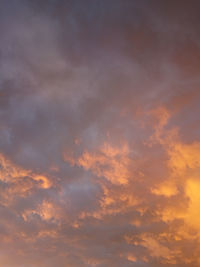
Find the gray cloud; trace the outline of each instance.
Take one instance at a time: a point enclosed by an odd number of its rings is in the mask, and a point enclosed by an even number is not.
[[[53,267],[57,265],[63,267],[100,267],[195,266],[199,265],[199,221],[196,212],[200,204],[198,193],[200,188],[198,177],[200,164],[199,151],[199,71],[198,1],[163,1],[159,3],[155,1],[104,0],[70,1],[61,0],[35,1],[14,0],[10,2],[2,0],[0,4],[0,203],[0,265],[7,267]]]

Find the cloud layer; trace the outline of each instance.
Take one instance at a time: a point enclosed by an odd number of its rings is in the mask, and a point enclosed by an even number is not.
[[[32,1],[15,0],[11,1],[1,0],[0,5],[0,207],[0,265],[7,267],[151,267],[178,266],[185,267],[198,267],[200,263],[200,217],[199,213],[200,203],[200,153],[199,102],[200,98],[199,61],[200,51],[198,1],[162,1],[84,0],[68,1],[62,0]]]

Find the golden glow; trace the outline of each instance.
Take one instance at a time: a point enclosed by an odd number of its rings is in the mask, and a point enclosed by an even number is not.
[[[130,161],[128,156],[129,154],[129,149],[127,144],[123,144],[122,146],[118,147],[112,146],[108,143],[104,143],[102,147],[100,147],[98,151],[94,153],[85,151],[82,156],[75,161],[75,159],[70,157],[64,156],[64,159],[74,165],[75,164],[82,167],[87,170],[91,170],[94,174],[100,177],[102,176],[114,184],[127,184],[129,177],[129,173],[128,169]]]
[[[70,216],[63,214],[63,202],[66,209],[70,206],[70,197],[66,194],[66,199],[59,202],[44,199],[40,201],[32,208],[28,208],[22,211],[21,215],[25,223],[30,223],[38,216],[43,223],[54,223],[58,225],[64,220],[76,231],[80,231],[87,221],[94,220],[104,222],[117,215],[123,222],[123,216],[127,216],[126,222],[137,229],[156,223],[165,223],[167,226],[166,230],[155,232],[138,232],[135,237],[130,233],[123,236],[125,244],[144,247],[147,252],[145,256],[133,253],[121,253],[120,257],[134,263],[141,261],[148,263],[151,258],[158,259],[161,264],[173,265],[178,263],[181,256],[185,263],[192,264],[192,259],[187,255],[183,255],[183,244],[195,238],[197,244],[200,245],[200,218],[199,214],[200,204],[200,183],[199,179],[200,161],[200,142],[185,143],[180,139],[178,128],[172,128],[166,129],[171,115],[164,106],[147,113],[151,118],[153,133],[144,143],[144,148],[148,150],[159,145],[166,155],[164,159],[158,159],[158,164],[162,165],[166,173],[164,180],[161,173],[154,180],[154,171],[149,164],[144,153],[144,161],[137,153],[133,155],[130,145],[124,140],[117,146],[108,141],[104,143],[94,150],[85,149],[81,154],[75,154],[72,150],[64,153],[64,161],[70,164],[71,168],[78,168],[91,175],[93,184],[100,186],[101,192],[98,198],[98,206],[93,210],[80,210],[70,221]],[[32,194],[36,189],[45,190],[53,187],[53,180],[47,175],[23,168],[18,166],[1,154],[0,160],[1,167],[0,174],[0,180],[11,185],[8,190],[3,193],[1,202],[8,207],[13,205],[15,195],[25,197]],[[55,229],[42,229],[37,233],[37,238],[57,238],[58,234]],[[95,259],[84,259],[85,263],[95,266],[100,262]],[[33,238],[22,231],[21,235],[26,242],[33,242]],[[50,170],[54,173],[60,172],[57,166],[51,165]],[[12,242],[12,238],[2,237],[3,243]],[[71,190],[80,190],[78,185],[73,185]],[[170,249],[171,243],[177,244],[173,250]],[[80,142],[75,140],[75,146],[80,146]],[[152,210],[149,205],[151,202],[155,204]],[[61,191],[59,197],[64,197],[65,193]],[[196,262],[200,262],[199,256],[196,256]],[[129,215],[124,215],[130,211],[135,211]]]

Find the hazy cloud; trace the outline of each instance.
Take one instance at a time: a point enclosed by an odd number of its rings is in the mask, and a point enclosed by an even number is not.
[[[200,222],[198,211],[200,206],[199,193],[200,189],[199,174],[200,165],[199,92],[199,59],[200,51],[198,1],[159,1],[103,0],[70,1],[60,0],[35,1],[15,0],[11,1],[1,0],[0,5],[0,239],[0,265],[7,267],[80,267],[114,267],[199,266]]]

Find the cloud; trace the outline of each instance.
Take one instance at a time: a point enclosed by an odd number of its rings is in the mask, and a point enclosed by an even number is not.
[[[11,3],[3,0],[0,4],[0,27],[1,31],[0,54],[0,235],[0,265],[7,267],[53,267],[57,265],[63,267],[113,267],[199,266],[200,259],[199,254],[200,233],[198,213],[200,204],[199,191],[200,146],[199,129],[199,83],[198,70],[199,40],[198,5],[197,1],[185,2],[173,1],[173,5],[167,1],[160,3],[153,1],[124,1],[120,0],[86,1],[31,1],[15,0]]]

